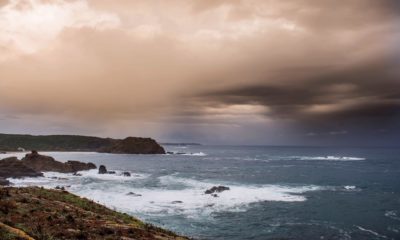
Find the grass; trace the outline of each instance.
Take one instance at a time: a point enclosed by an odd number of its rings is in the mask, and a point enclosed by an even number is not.
[[[72,194],[65,191],[52,190],[36,187],[30,187],[28,188],[0,188],[0,222],[6,226],[20,230],[35,239],[41,240],[64,239],[119,239],[122,237],[137,239],[158,239],[162,240],[177,239],[188,239],[181,237],[170,231],[159,228],[149,224],[146,224],[135,218],[126,214],[114,211],[92,201]],[[0,239],[17,239],[12,232],[1,231]]]

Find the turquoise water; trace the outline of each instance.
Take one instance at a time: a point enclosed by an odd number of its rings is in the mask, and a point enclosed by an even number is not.
[[[95,171],[85,172],[80,176],[46,173],[46,178],[17,180],[12,181],[17,185],[40,185],[48,187],[65,186],[70,191],[95,200],[115,209],[129,213],[149,222],[198,239],[374,239],[400,239],[400,149],[390,148],[336,148],[223,146],[204,146],[172,147],[167,146],[168,151],[187,153],[183,155],[121,155],[90,153],[45,153],[61,160],[77,160],[106,165],[109,170],[117,170],[117,175],[99,176]],[[205,190],[216,185],[230,186],[230,191],[221,192],[217,198],[203,194]],[[122,171],[131,171],[132,177],[119,176]],[[126,195],[133,192],[142,196]],[[61,175],[63,179],[52,179]]]

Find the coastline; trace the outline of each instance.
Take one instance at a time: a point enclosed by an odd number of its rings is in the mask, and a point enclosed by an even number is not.
[[[145,223],[130,215],[112,210],[102,205],[63,190],[55,190],[38,187],[25,187],[21,188],[11,187],[0,187],[0,239],[82,239],[139,239],[148,240],[152,239],[169,240],[187,240],[189,238],[178,235],[170,231]]]

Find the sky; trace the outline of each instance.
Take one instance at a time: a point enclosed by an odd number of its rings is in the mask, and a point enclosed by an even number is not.
[[[400,3],[395,0],[358,0],[338,1],[301,0],[291,1],[269,0],[14,0],[0,0],[0,132],[36,134],[78,134],[122,138],[128,136],[152,137],[162,142],[197,142],[205,144],[276,145],[398,146],[400,137]]]

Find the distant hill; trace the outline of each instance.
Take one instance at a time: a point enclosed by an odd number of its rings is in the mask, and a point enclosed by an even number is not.
[[[69,135],[53,135],[39,136],[12,134],[0,134],[0,151],[18,151],[22,149],[26,150],[49,151],[89,151],[113,153],[147,154],[164,154],[165,152],[163,148],[154,140],[150,138],[143,138],[131,137],[124,139],[101,138],[89,136]]]
[[[162,145],[169,146],[200,146],[203,144],[197,143],[161,143]]]

